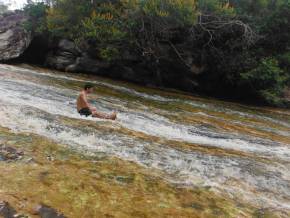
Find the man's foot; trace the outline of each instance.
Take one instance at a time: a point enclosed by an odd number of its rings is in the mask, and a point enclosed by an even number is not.
[[[115,112],[113,113],[111,114],[113,115],[110,115],[109,119],[114,120],[116,120],[117,116],[117,113]]]

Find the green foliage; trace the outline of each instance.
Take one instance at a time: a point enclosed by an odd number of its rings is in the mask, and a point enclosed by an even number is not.
[[[286,0],[285,1],[285,3],[279,6],[269,17],[265,18],[265,23],[262,27],[261,29],[261,33],[264,37],[264,47],[270,51],[271,52],[273,52],[280,53],[285,51],[285,49],[289,48],[290,44],[290,1]]]
[[[1,2],[0,3],[0,15],[8,11],[8,6]]]
[[[121,41],[125,39],[127,33],[125,31],[125,26],[126,22],[123,17],[120,9],[119,11],[118,5],[114,5],[110,3],[102,3],[99,7],[95,8],[89,17],[82,19],[81,25],[82,33],[78,36],[82,42],[83,40],[90,41],[91,44],[97,45],[99,51],[99,57],[109,61],[113,61],[118,56],[119,52],[119,45]]]
[[[158,17],[168,21],[172,22],[181,26],[186,25],[191,25],[195,23],[196,21],[197,14],[196,5],[196,0],[149,0],[145,1],[140,1],[140,10],[145,14],[149,16]]]
[[[184,64],[189,73],[190,64],[204,66],[206,72],[197,78],[206,91],[211,90],[215,93],[222,89],[221,93],[238,93],[238,95],[257,96],[266,102],[274,104],[279,104],[281,94],[286,85],[286,81],[289,77],[290,67],[290,0],[138,0],[47,0],[48,4],[40,3],[29,3],[24,10],[32,19],[26,25],[27,29],[40,33],[49,33],[50,37],[71,39],[79,45],[88,45],[95,54],[92,56],[111,62],[119,60],[124,51],[137,55],[140,62],[146,62],[152,69],[162,73],[161,68],[162,58],[177,64]],[[187,53],[192,53],[192,57],[186,57]],[[193,63],[187,64],[187,61],[192,59]]]
[[[240,73],[241,79],[241,83],[250,89],[253,93],[257,95],[269,103],[273,103],[277,102],[282,93],[283,89],[284,89],[287,78],[283,70],[279,66],[277,59],[273,58],[266,58],[261,60],[260,64],[255,68],[245,73]]]
[[[48,29],[52,36],[57,37],[62,37],[72,39],[76,39],[81,32],[82,31],[81,26],[83,19],[90,16],[92,10],[91,6],[90,1],[86,0],[58,0],[53,3],[53,7],[49,8],[47,11],[47,23]]]
[[[230,0],[231,4],[236,8],[236,10],[239,14],[243,14],[249,16],[255,17],[257,18],[261,16],[261,15],[270,14],[286,2],[288,1],[286,0],[241,0]]]
[[[281,106],[283,106],[284,103],[281,97],[281,92],[278,92],[278,93],[274,90],[269,89],[267,90],[262,90],[259,92],[260,96],[264,102],[270,105]]]
[[[24,12],[30,17],[29,21],[24,24],[26,29],[32,31],[33,31],[36,33],[42,33],[47,31],[46,22],[46,14],[47,6],[43,3],[29,3],[31,4],[27,4],[24,8]]]
[[[82,37],[85,39],[92,39],[99,43],[108,43],[121,40],[125,37],[126,33],[122,30],[123,27],[122,18],[118,11],[116,10],[112,4],[104,4],[102,8],[93,11],[90,17],[86,18],[82,21],[82,26],[83,32]]]
[[[105,60],[111,61],[115,59],[117,56],[118,58],[119,52],[120,51],[116,48],[107,46],[108,47],[106,47],[102,49],[100,49],[100,57],[104,59]]]
[[[217,14],[221,16],[234,16],[236,12],[235,11],[236,9],[231,5],[229,0],[198,0],[198,8],[202,13],[206,13],[207,14],[213,13]]]
[[[78,44],[84,41],[90,42],[90,45],[96,47],[99,51],[98,56],[110,61],[118,54],[118,44],[123,40],[126,35],[124,28],[122,9],[119,2],[118,4],[113,4],[108,1],[96,0],[92,2],[85,0],[63,0],[61,1],[55,1],[54,6],[47,11],[47,23],[48,29],[52,36],[62,38],[67,38],[73,40]],[[115,44],[114,48],[109,44]]]
[[[289,79],[290,77],[290,52],[287,52],[279,56],[279,64],[282,69],[287,73],[285,74],[288,74]]]

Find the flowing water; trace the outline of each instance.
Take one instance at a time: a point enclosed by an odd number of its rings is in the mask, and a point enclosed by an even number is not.
[[[252,107],[238,104],[144,88],[123,83],[83,75],[69,74],[33,68],[24,68],[7,65],[0,65],[0,126],[7,128],[16,133],[31,133],[48,138],[58,143],[68,145],[72,149],[89,154],[99,153],[135,163],[143,168],[157,170],[162,173],[163,180],[175,186],[184,187],[207,187],[215,193],[240,202],[249,204],[257,208],[268,208],[289,213],[290,209],[290,110]],[[118,120],[114,122],[82,117],[75,110],[75,100],[79,91],[86,82],[92,82],[96,88],[96,92],[90,96],[91,103],[101,111],[108,112],[114,110],[118,112]]]

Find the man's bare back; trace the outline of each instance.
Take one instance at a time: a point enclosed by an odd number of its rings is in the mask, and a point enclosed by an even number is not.
[[[84,90],[83,89],[77,99],[77,110],[79,111],[84,108],[89,108],[89,106],[87,102],[87,97]]]
[[[87,99],[88,94],[92,93],[93,91],[93,86],[89,85],[86,85],[79,95],[77,99],[77,109],[80,114],[86,116],[90,116],[105,119],[109,119],[114,120],[117,118],[117,114],[115,112],[110,115],[104,113],[98,112],[96,108],[95,107],[91,107]]]

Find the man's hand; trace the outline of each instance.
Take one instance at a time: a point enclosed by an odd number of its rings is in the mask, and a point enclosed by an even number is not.
[[[89,109],[93,112],[97,111],[96,107],[89,107]]]
[[[108,119],[115,120],[117,119],[117,114],[118,113],[114,112],[108,117]]]

